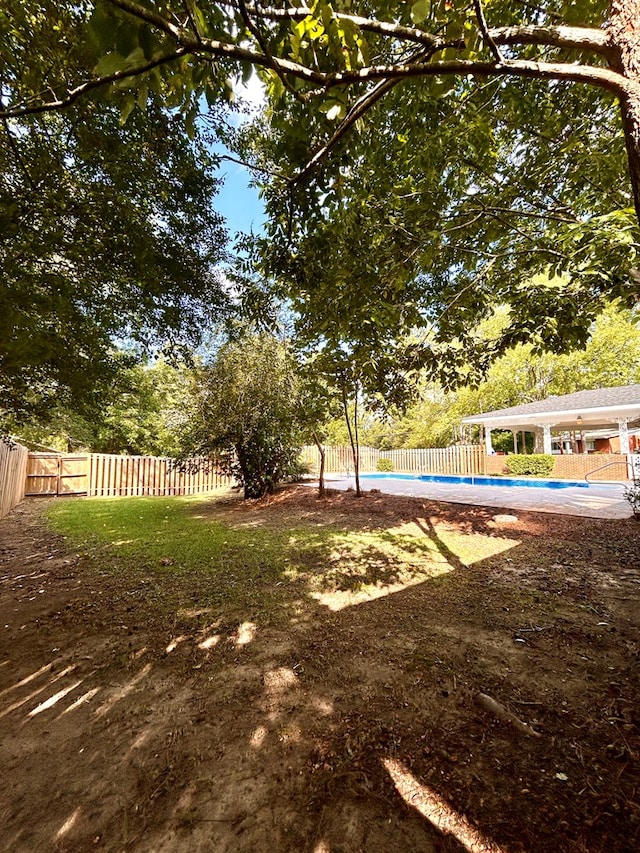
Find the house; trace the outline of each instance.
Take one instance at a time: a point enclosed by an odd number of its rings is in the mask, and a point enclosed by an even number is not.
[[[604,453],[609,454],[620,453],[620,435],[616,429],[602,429],[600,430],[584,430],[584,436],[587,453]],[[571,432],[566,432],[562,435],[552,436],[552,452],[560,454],[573,452]],[[640,453],[640,429],[628,429],[630,453]],[[573,436],[577,444],[577,452],[581,453],[585,451],[578,436]]]
[[[640,384],[576,392],[571,394],[549,397],[543,400],[463,418],[463,424],[479,424],[483,427],[487,454],[493,454],[491,435],[493,429],[510,430],[514,433],[514,449],[517,453],[518,435],[529,432],[534,434],[534,451],[548,453],[568,453],[611,452],[625,454],[640,452]],[[520,448],[525,446],[521,437]]]

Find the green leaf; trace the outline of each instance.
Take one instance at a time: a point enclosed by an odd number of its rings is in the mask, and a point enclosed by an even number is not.
[[[191,13],[194,17],[196,24],[196,28],[201,36],[208,36],[208,25],[201,9],[194,4],[189,4],[189,8]]]
[[[216,104],[218,100],[217,96],[217,92],[211,81],[208,81],[205,87],[204,92],[205,97],[207,104],[210,108]]]
[[[149,85],[152,91],[159,96],[163,94],[164,87],[162,77],[158,68],[154,68],[148,76]]]
[[[94,74],[99,77],[105,77],[126,69],[127,67],[127,58],[115,52],[111,52],[103,56],[94,69]]]
[[[196,103],[188,112],[185,118],[185,127],[187,134],[190,139],[194,138],[196,133],[195,122],[199,114],[198,108]]]
[[[97,5],[94,9],[89,22],[89,30],[96,44],[104,51],[113,44],[119,23],[117,19],[111,14],[101,5]]]
[[[135,68],[135,67],[143,64],[145,60],[145,55],[142,47],[139,46],[132,50],[126,58],[126,64],[128,68]]]
[[[315,21],[314,26],[310,29],[308,29],[308,34],[311,40],[318,40],[323,36],[325,31],[323,26],[319,22]]]
[[[118,29],[116,43],[116,47],[119,54],[127,56],[139,46],[138,30],[138,26],[132,26],[128,21],[122,23]]]
[[[137,99],[137,104],[140,110],[146,111],[149,91],[148,83],[143,82],[138,92]]]
[[[155,50],[159,48],[159,46],[157,42],[154,31],[148,25],[143,25],[139,30],[139,38],[140,46],[144,53],[144,57],[148,60],[153,58]]]
[[[251,78],[253,73],[253,69],[252,65],[248,62],[240,62],[240,65],[242,73],[242,83],[246,85]]]
[[[133,94],[127,94],[124,99],[122,105],[120,109],[120,124],[124,125],[131,114],[136,104],[136,100]]]
[[[418,1],[412,5],[410,16],[413,23],[418,24],[423,22],[428,17],[430,6],[428,0],[416,0]]]

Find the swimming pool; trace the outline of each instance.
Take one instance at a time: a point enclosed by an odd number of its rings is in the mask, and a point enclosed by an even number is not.
[[[503,477],[494,477],[479,475],[448,475],[426,474],[378,473],[372,474],[361,474],[359,479],[364,480],[396,479],[449,484],[460,484],[480,486],[493,486],[508,487],[512,486],[557,489],[569,488],[573,487],[588,488],[590,483],[583,481],[555,480],[543,479]]]

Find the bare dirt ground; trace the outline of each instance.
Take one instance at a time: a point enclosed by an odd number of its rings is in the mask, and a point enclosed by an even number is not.
[[[308,595],[303,580],[278,579],[282,611],[261,616],[202,607],[206,581],[177,584],[169,599],[153,569],[130,577],[76,549],[47,530],[41,519],[42,503],[26,502],[0,523],[0,768],[0,849],[8,851],[304,851],[319,853],[464,851],[577,851],[610,853],[640,850],[640,657],[640,523],[517,512],[517,520],[502,519],[497,510],[370,494],[359,500],[345,492],[319,501],[309,489],[296,487],[260,502],[211,504],[211,513],[229,525],[254,525],[257,548],[262,527],[330,523],[342,529],[402,530],[431,540],[443,569],[429,581],[401,584],[388,560],[371,556],[366,586],[354,585],[333,561],[332,587],[325,597]],[[477,697],[482,691],[508,710],[506,719]]]

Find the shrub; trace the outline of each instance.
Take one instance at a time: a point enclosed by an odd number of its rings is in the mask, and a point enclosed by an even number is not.
[[[233,475],[244,488],[245,498],[260,498],[291,473],[295,474],[300,453],[301,435],[297,419],[299,388],[294,362],[286,346],[268,334],[254,336],[247,335],[222,347],[218,352],[215,361],[201,370],[195,410],[184,444],[188,455],[216,455],[224,471]]]
[[[376,466],[377,470],[381,472],[391,472],[394,470],[394,466],[392,460],[386,457],[380,457],[377,461]]]
[[[298,459],[290,464],[283,478],[287,481],[294,482],[300,482],[311,476],[313,472],[309,463]]]
[[[529,454],[525,455],[517,455],[509,456],[506,461],[506,466],[509,473],[522,476],[530,476],[545,477],[549,475],[553,469],[554,465],[554,457],[550,454]]]
[[[625,488],[623,495],[630,505],[636,518],[640,519],[640,480],[634,480],[633,484]]]

